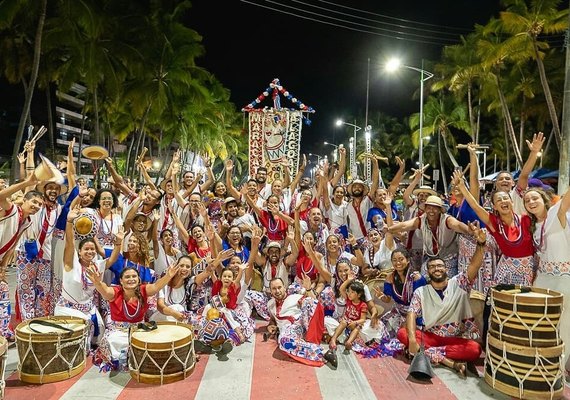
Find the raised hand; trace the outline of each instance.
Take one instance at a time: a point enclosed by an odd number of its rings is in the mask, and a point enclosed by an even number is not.
[[[69,211],[67,215],[67,221],[70,222],[74,221],[79,215],[80,213],[81,208],[79,204],[77,204],[74,208]]]
[[[91,280],[96,286],[96,284],[101,283],[101,275],[96,268],[94,264],[91,263],[86,269],[86,274],[90,281]]]
[[[161,216],[160,211],[159,209],[153,209],[152,211],[152,215],[151,219],[154,221],[159,221]],[[170,209],[170,205],[168,203],[167,207]]]
[[[302,275],[302,287],[306,290],[310,290],[312,285],[311,280],[311,279],[307,274],[303,272]]]
[[[543,145],[545,140],[544,134],[542,132],[538,132],[538,133],[533,135],[533,139],[532,142],[526,140],[526,142],[528,146],[530,151],[533,152],[537,153],[541,151]]]
[[[173,154],[172,162],[175,163],[179,162],[181,156],[181,152],[180,149],[177,149]]]
[[[356,239],[352,233],[349,233],[348,236],[347,241],[351,246],[355,246],[356,244]]]
[[[470,154],[470,155],[474,155],[476,156],[477,147],[476,146],[473,142],[469,142],[467,145],[467,149]]]
[[[224,250],[218,254],[220,261],[225,261],[229,259],[236,254],[234,249],[226,249],[228,250]]]
[[[17,158],[19,163],[20,164],[24,164],[27,158],[26,156],[26,152],[25,151],[23,152],[18,154]]]
[[[169,267],[166,272],[169,277],[169,278],[173,278],[178,272],[180,269],[180,265],[178,264],[174,264]]]
[[[486,234],[485,230],[481,229],[478,221],[473,221],[475,222],[470,222],[468,225],[471,232],[473,236],[476,240],[478,243],[482,243],[486,242]]]
[[[387,193],[383,201],[383,204],[386,206],[391,207],[391,206],[393,199],[392,195],[388,192]]]
[[[118,243],[122,243],[123,239],[124,241],[125,233],[123,225],[120,225],[118,231],[115,235],[115,242]]]
[[[398,156],[395,157],[396,162],[398,165],[400,169],[404,169],[405,167],[405,160],[403,160]]]
[[[463,174],[461,170],[459,169],[455,169],[452,175],[452,185],[457,187],[460,188],[465,186],[465,184]]]
[[[234,167],[234,164],[232,159],[228,159],[224,161],[226,171],[232,171]]]

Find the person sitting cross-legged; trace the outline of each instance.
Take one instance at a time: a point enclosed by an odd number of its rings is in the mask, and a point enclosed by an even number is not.
[[[398,340],[407,347],[410,355],[415,354],[423,341],[426,353],[433,363],[439,363],[454,369],[462,376],[466,377],[466,362],[472,362],[478,359],[482,350],[479,344],[474,339],[480,333],[473,322],[473,317],[469,301],[469,292],[481,266],[486,238],[485,232],[479,228],[478,224],[470,224],[470,228],[476,239],[477,247],[467,270],[451,278],[447,276],[445,264],[440,258],[432,258],[428,260],[427,267],[430,283],[417,289],[412,298],[406,321],[406,327],[400,328],[397,335]],[[420,322],[423,327],[423,331],[416,328]]]

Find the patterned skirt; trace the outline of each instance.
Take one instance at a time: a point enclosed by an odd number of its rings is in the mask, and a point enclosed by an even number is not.
[[[493,282],[497,261],[498,248],[495,240],[493,236],[488,233],[484,252],[482,265],[476,278],[472,288],[486,295]],[[476,249],[476,241],[471,235],[459,235],[459,242],[458,265],[458,270],[460,273],[466,271]]]

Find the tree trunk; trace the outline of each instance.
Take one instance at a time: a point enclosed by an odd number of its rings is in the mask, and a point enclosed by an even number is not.
[[[95,131],[94,140],[90,142],[93,144],[100,145],[101,143],[100,131],[99,122],[99,112],[98,103],[97,88],[97,84],[93,89],[93,95],[95,124],[94,125]]]
[[[82,165],[81,160],[84,140],[85,120],[86,122],[85,109],[86,109],[85,105],[87,102],[87,97],[88,95],[86,94],[85,102],[83,107],[82,108],[82,114],[80,133],[80,137],[77,160],[76,170],[78,175],[81,175],[82,171],[81,166]]]
[[[506,171],[510,173],[510,163],[511,165],[510,156],[510,152],[509,141],[507,131],[506,121],[503,120],[504,137],[505,141],[506,157]]]
[[[55,148],[54,131],[54,127],[53,112],[51,98],[51,93],[49,84],[47,84],[45,92],[46,92],[46,99],[48,119],[48,136],[51,159],[55,159]],[[73,163],[73,160],[68,160],[67,163]]]
[[[444,163],[443,154],[441,147],[441,138],[442,134],[440,130],[438,133],[438,147],[439,157],[440,169],[444,191],[444,192],[447,196],[447,186]]]
[[[557,113],[555,107],[547,79],[543,62],[539,55],[535,37],[532,38],[533,48],[534,52],[537,63],[539,74],[550,116],[552,124],[554,129],[557,146],[560,150],[561,140],[560,125],[559,125]]]
[[[477,137],[477,135],[475,123],[474,114],[472,102],[472,85],[469,81],[467,93],[468,101],[468,107],[469,119],[471,130],[471,131],[470,135],[473,141],[475,141]]]
[[[521,154],[516,141],[516,138],[509,109],[504,95],[500,86],[499,79],[497,75],[495,78],[502,111],[504,119],[506,126],[506,130],[513,146],[514,151],[515,159],[520,168],[522,168],[523,163]]]
[[[476,129],[475,144],[478,144],[479,142],[480,121],[481,115],[481,98],[479,95],[478,100],[477,116]]]
[[[43,29],[46,17],[47,4],[47,0],[41,0],[41,9],[36,31],[34,43],[34,53],[30,78],[25,95],[24,105],[20,119],[13,149],[11,173],[11,180],[15,181],[16,172],[19,168],[18,156],[22,140],[27,119],[30,113],[32,98],[37,79],[39,69],[41,53],[41,48]]]
[[[519,148],[522,154],[524,147],[523,148],[524,143],[524,134],[526,118],[525,108],[526,104],[526,98],[523,94],[520,117],[519,138]]]
[[[129,146],[126,157],[125,166],[124,176],[131,176],[129,175],[130,171],[130,164],[131,154],[133,150],[134,142],[135,142],[134,138],[135,137],[131,138]],[[134,133],[136,134],[136,130]]]

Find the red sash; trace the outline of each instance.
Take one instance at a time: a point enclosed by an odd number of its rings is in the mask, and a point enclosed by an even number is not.
[[[18,215],[18,227],[17,231],[13,237],[3,246],[0,249],[0,256],[1,256],[7,252],[13,247],[23,231],[24,230],[20,231],[23,225],[23,212],[21,208],[14,205],[12,205],[12,207],[16,207]],[[12,209],[10,209],[11,213]]]
[[[355,206],[353,201],[351,204],[353,208],[355,211],[358,221],[359,225],[364,236],[368,235],[367,234],[367,230],[366,230],[364,222],[362,216],[360,212],[360,203],[358,208],[356,207]]]

